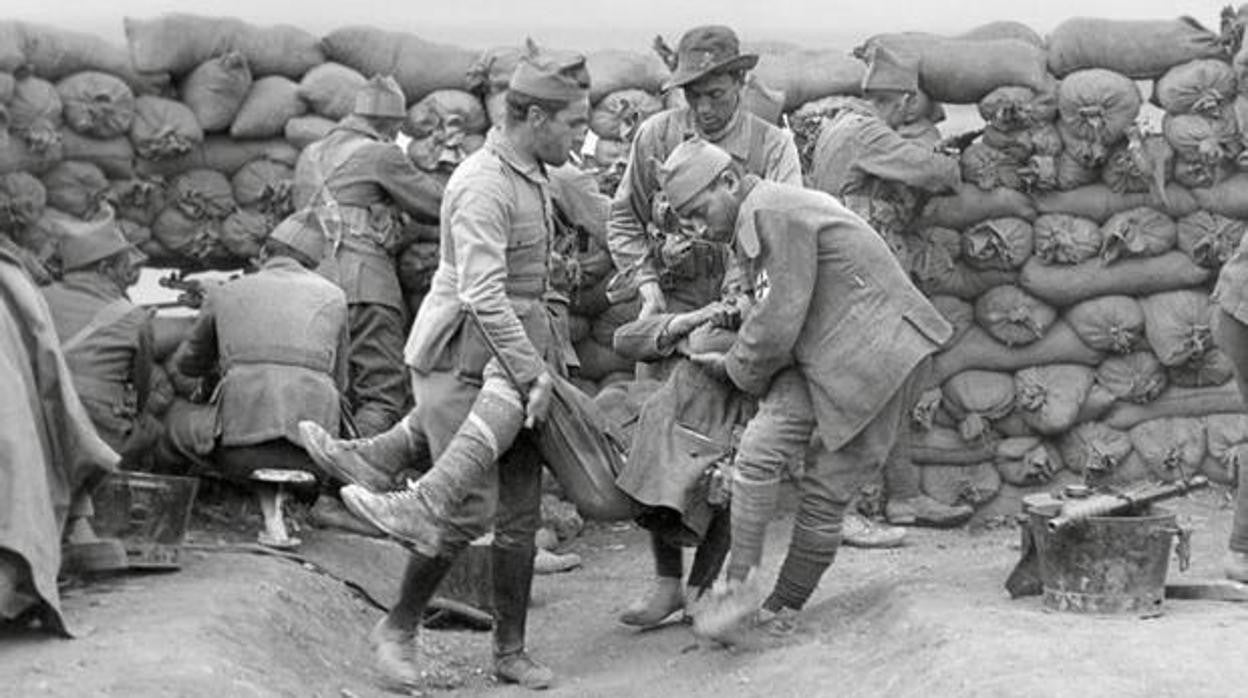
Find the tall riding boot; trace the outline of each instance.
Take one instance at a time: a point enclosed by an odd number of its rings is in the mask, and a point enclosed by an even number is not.
[[[418,629],[426,607],[453,563],[453,556],[430,557],[412,553],[405,571],[399,600],[389,613],[374,628],[369,636],[379,668],[386,678],[404,686],[415,686],[421,675],[417,642]]]
[[[506,385],[487,380],[476,400],[470,413],[431,469],[405,490],[384,494],[377,494],[357,485],[346,486],[341,492],[343,501],[352,512],[394,537],[406,542],[424,555],[437,555],[441,535],[441,523],[483,478],[496,477],[495,467],[499,455],[511,447],[523,424],[524,410],[517,394]]]
[[[332,478],[347,484],[356,484],[373,491],[386,491],[392,489],[395,475],[405,468],[423,469],[417,464],[430,459],[428,442],[422,430],[415,426],[413,415],[409,414],[387,431],[371,437],[352,440],[336,439],[315,421],[300,421],[299,429],[304,449],[316,464]]]
[[[545,689],[553,682],[553,671],[529,657],[525,650],[526,623],[534,569],[535,547],[510,548],[495,546],[491,549],[493,569],[493,590],[495,619],[494,642],[494,668],[496,677],[505,683],[515,683],[530,689]]]

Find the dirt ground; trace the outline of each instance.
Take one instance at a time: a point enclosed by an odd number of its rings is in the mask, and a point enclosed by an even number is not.
[[[944,531],[914,530],[908,547],[891,551],[844,550],[805,613],[797,634],[732,651],[700,644],[683,624],[640,633],[617,624],[614,617],[649,580],[646,537],[632,526],[594,527],[568,547],[585,557],[581,570],[537,579],[530,622],[530,649],[554,668],[561,679],[549,696],[683,696],[725,698],[737,696],[958,697],[1166,696],[1201,697],[1248,695],[1244,640],[1248,633],[1248,604],[1205,601],[1167,601],[1161,618],[1082,616],[1045,611],[1038,598],[1009,601],[1001,585],[1017,556],[1018,531],[1008,528]],[[394,544],[342,534],[304,531],[303,561],[265,555],[200,532],[181,572],[118,577],[66,590],[66,613],[80,637],[70,641],[15,633],[0,636],[0,696],[370,697],[390,695],[379,684],[363,637],[381,613],[374,604],[392,601],[404,555]],[[489,633],[425,630],[430,694],[472,696],[522,696],[528,692],[498,685],[489,677]],[[1230,520],[1225,493],[1207,492],[1171,505],[1195,532],[1192,570],[1181,574],[1173,563],[1169,581],[1217,578]],[[769,581],[778,567],[792,519],[782,517],[770,527],[765,573]]]

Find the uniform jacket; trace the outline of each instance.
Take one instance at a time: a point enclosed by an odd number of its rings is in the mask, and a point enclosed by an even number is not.
[[[651,222],[653,201],[659,191],[654,162],[662,163],[678,144],[698,134],[692,111],[686,107],[664,111],[651,117],[641,124],[632,145],[628,164],[611,205],[608,227],[608,242],[617,270],[636,269],[637,284],[659,279],[659,269],[647,258],[651,250],[645,227]],[[801,186],[802,180],[797,149],[790,134],[741,109],[732,122],[714,142],[726,151],[750,173],[771,180]],[[712,299],[717,296],[719,280],[713,280]]]
[[[1248,240],[1246,236],[1221,269],[1211,298],[1222,310],[1242,323],[1248,324]]]
[[[113,449],[121,450],[145,404],[149,386],[152,360],[152,329],[150,312],[133,304],[114,282],[93,271],[72,271],[65,274],[62,281],[42,289],[52,315],[56,330],[82,402],[100,434]]]
[[[179,360],[179,370],[195,378],[219,369],[222,375],[212,401],[216,409],[217,434],[222,446],[245,446],[281,438],[299,443],[297,424],[302,420],[313,420],[332,433],[338,432],[340,415],[339,390],[346,382],[347,304],[342,290],[287,256],[269,259],[259,271],[210,290]]]
[[[577,363],[566,333],[566,318],[560,318],[561,305],[549,303],[549,260],[552,238],[552,211],[545,167],[522,158],[497,128],[488,134],[485,145],[459,165],[448,182],[440,217],[440,259],[429,289],[419,308],[405,350],[406,363],[419,373],[453,370],[468,380],[477,380],[491,355],[468,312],[475,312],[508,367],[523,385],[535,379],[548,363],[558,369]]]
[[[436,219],[442,187],[436,178],[417,169],[396,144],[387,142],[363,120],[357,117],[347,117],[326,136],[304,149],[296,165],[293,196],[296,207],[318,206],[328,214],[327,203],[336,202],[345,230],[335,258],[327,261],[321,270],[347,293],[348,303],[379,303],[404,311],[403,296],[395,270],[393,255],[399,225],[393,214],[397,209],[428,220]]]
[[[897,391],[912,369],[952,337],[952,327],[914,286],[885,243],[862,220],[826,193],[746,178],[751,188],[739,210],[734,239],[736,250],[754,278],[755,307],[743,323],[725,361],[733,383],[750,394],[763,395],[776,371],[794,364],[807,379],[820,435],[829,450],[836,450],[853,437]]]

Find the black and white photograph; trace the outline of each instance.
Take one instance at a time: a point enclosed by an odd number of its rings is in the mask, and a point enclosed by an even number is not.
[[[1248,698],[1248,300],[1248,3],[1146,0],[860,3],[807,0],[470,0],[398,3],[379,0],[7,0],[0,12],[0,698],[522,698],[1150,698]]]

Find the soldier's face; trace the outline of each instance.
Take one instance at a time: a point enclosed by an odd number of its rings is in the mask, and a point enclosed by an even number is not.
[[[589,107],[587,97],[572,102],[565,108],[546,117],[536,126],[536,155],[542,162],[550,165],[559,166],[567,163],[570,153],[581,148],[584,142],[589,122]]]
[[[695,117],[699,129],[705,133],[714,133],[722,130],[730,123],[740,104],[742,84],[733,74],[714,74],[701,79],[687,85],[683,88],[685,98]]]
[[[731,239],[735,229],[740,203],[738,195],[741,183],[739,178],[732,171],[725,171],[715,181],[677,209],[677,214],[698,237],[716,242],[726,242]]]

